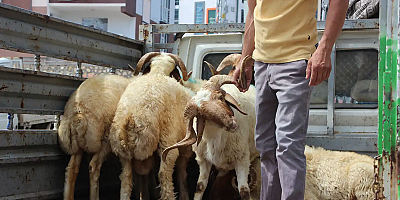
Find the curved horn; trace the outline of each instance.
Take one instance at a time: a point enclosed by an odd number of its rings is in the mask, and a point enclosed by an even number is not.
[[[253,166],[251,165],[250,164],[249,175],[249,187],[250,191],[252,191],[256,188],[258,180],[257,179],[257,173]]]
[[[206,61],[203,62],[206,63],[208,66],[212,74],[212,76],[217,75],[215,74],[219,74],[219,72],[217,72],[215,68],[214,69],[213,65]]]
[[[163,151],[162,156],[163,161],[165,161],[167,156],[168,152],[176,148],[187,146],[194,144],[196,142],[197,138],[196,134],[193,128],[193,119],[198,113],[198,108],[195,102],[191,101],[193,102],[188,103],[188,104],[185,109],[184,114],[185,123],[187,124],[187,130],[185,138],[179,142],[169,147],[168,147]]]
[[[197,116],[197,126],[196,124],[197,132],[197,144],[198,146],[200,142],[201,142],[205,126],[205,121],[206,119],[202,116]]]
[[[232,80],[231,76],[225,75],[214,75],[216,76],[212,76],[204,85],[204,88],[207,88],[215,90],[219,90],[222,85],[227,84],[234,84],[234,82]]]
[[[234,53],[236,54],[231,54],[227,56],[223,59],[219,65],[216,70],[218,74],[219,73],[225,68],[225,67],[230,65],[235,66],[240,62],[241,54]]]
[[[181,58],[178,56],[174,54],[168,53],[167,53],[175,62],[179,67],[182,73],[183,80],[186,81],[189,79],[188,76],[187,70],[185,65]]]
[[[190,71],[188,74],[188,80],[191,76],[193,71]]]
[[[150,59],[156,56],[161,55],[161,53],[159,52],[151,52],[147,53],[141,57],[137,64],[137,66],[133,75],[136,76],[137,76],[142,69],[143,65],[150,61]]]
[[[247,81],[244,67],[246,63],[250,61],[251,57],[252,56],[247,55],[243,60],[243,61],[240,67],[240,72],[239,76],[238,83],[242,88],[246,88]]]
[[[191,70],[188,74],[188,78],[189,80],[192,74],[192,71]],[[182,86],[183,84],[184,86],[183,79],[180,79],[179,82]]]

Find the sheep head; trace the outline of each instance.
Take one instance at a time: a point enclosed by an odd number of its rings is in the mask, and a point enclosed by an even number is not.
[[[205,120],[208,119],[227,131],[234,132],[238,126],[232,107],[244,115],[248,115],[241,108],[236,100],[228,93],[221,89],[221,86],[225,84],[233,84],[232,77],[229,75],[214,75],[204,85],[200,91],[189,101],[185,108],[184,115],[185,122],[187,126],[187,130],[185,138],[179,142],[167,148],[163,152],[162,158],[164,161],[168,153],[171,149],[193,145],[197,140],[197,145],[201,141],[205,125]],[[194,117],[197,117],[197,136],[193,128],[193,121]],[[245,65],[242,63],[241,68]]]
[[[211,64],[206,61],[204,61],[209,67],[213,74],[213,75],[217,75],[220,74],[223,69],[228,66],[232,65],[232,68],[228,74],[228,76],[233,76],[234,71],[236,70],[236,65],[237,67],[240,63],[241,58],[241,54],[230,54],[223,59],[216,70],[215,69]],[[242,88],[246,88],[247,79],[246,78],[245,72],[243,68],[243,66],[241,66],[240,71],[239,80],[238,78],[238,83]],[[249,62],[251,58],[250,56],[246,56],[243,60],[243,63],[245,63]]]
[[[183,61],[176,55],[168,53],[154,52],[150,52],[141,57],[141,58],[138,62],[137,66],[134,72],[134,76],[137,76],[142,69],[143,65],[151,61],[153,61],[159,56],[166,55],[173,59],[175,63],[180,69],[182,73],[183,80],[187,81],[188,80],[188,76],[187,72],[186,67]],[[178,70],[175,66],[174,69],[170,72],[170,76],[173,77],[179,82],[181,78]],[[147,74],[151,69],[151,64],[150,67],[145,68],[143,72],[143,74]]]

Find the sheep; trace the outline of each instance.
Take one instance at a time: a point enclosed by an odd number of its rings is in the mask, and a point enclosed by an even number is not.
[[[242,199],[250,199],[250,192],[247,181],[249,172],[250,162],[260,155],[256,149],[254,139],[255,115],[255,87],[250,87],[246,93],[241,93],[233,83],[231,75],[215,75],[208,80],[204,85],[190,101],[184,111],[188,114],[186,119],[188,131],[185,138],[179,142],[165,149],[161,159],[165,159],[169,152],[174,149],[192,145],[197,142],[193,147],[200,170],[200,174],[194,199],[198,200],[202,199],[203,194],[208,182],[209,175],[212,165],[224,170],[230,170],[235,169],[237,174],[239,186],[240,195]],[[193,127],[193,118],[196,117],[197,137]],[[241,67],[241,78],[243,78],[243,64]],[[251,57],[247,56],[243,63],[247,62]],[[236,109],[234,111],[231,106]]]
[[[64,199],[74,199],[74,188],[80,165],[83,152],[93,154],[89,165],[90,183],[90,199],[99,199],[99,183],[98,181],[102,164],[106,159],[107,155],[112,151],[107,139],[112,120],[115,112],[117,103],[127,85],[140,73],[141,67],[137,67],[134,71],[134,76],[131,78],[126,78],[118,75],[106,74],[102,74],[85,80],[70,97],[65,106],[63,118],[61,119],[58,131],[58,137],[61,149],[71,156],[70,160],[66,169],[64,192]],[[170,71],[160,68],[155,67],[150,71],[160,71],[175,77],[176,70],[169,69]],[[148,56],[145,55],[138,63],[142,63]],[[184,77],[187,81],[187,76],[184,71]],[[148,55],[154,55],[153,52]]]
[[[236,68],[236,66],[239,62],[240,60],[241,54],[230,54],[223,59],[217,68],[217,69],[212,66],[209,62],[205,61],[204,62],[209,68],[211,72],[212,76],[220,74],[222,70],[226,67],[232,64],[232,68],[228,74],[230,76],[231,76]],[[185,87],[190,88],[193,92],[198,92],[201,88],[207,81],[202,79],[190,78],[192,72],[191,70],[188,74],[189,80],[187,81],[182,81],[181,79],[180,83]]]
[[[306,145],[305,152],[307,163],[305,196],[305,200],[326,200],[331,199],[356,200],[369,200],[374,198],[373,184],[374,182],[374,161],[372,157],[365,155],[358,154],[354,152],[346,152],[326,150],[320,147],[315,148]]]
[[[75,182],[78,174],[83,152],[87,152],[93,154],[89,164],[90,182],[90,199],[99,199],[99,194],[98,181],[101,166],[110,151],[110,147],[106,140],[110,124],[116,108],[116,104],[129,82],[129,79],[118,75],[102,74],[85,80],[70,97],[65,106],[63,118],[61,119],[58,131],[58,137],[61,149],[71,156],[70,160],[66,169],[64,192],[64,199],[74,199],[74,192]]]
[[[157,151],[160,155],[165,148],[184,138],[185,134],[184,111],[185,106],[192,96],[192,92],[173,79],[158,73],[154,73],[150,72],[145,76],[138,77],[129,84],[118,103],[117,107],[110,131],[110,137],[111,149],[120,159],[122,166],[122,171],[120,176],[121,182],[121,188],[120,195],[121,199],[128,199],[132,190],[132,163],[138,165],[151,159],[153,152]],[[173,169],[176,161],[180,192],[179,193],[180,199],[188,199],[188,190],[186,184],[186,165],[193,152],[187,147],[183,147],[171,153],[166,160],[160,161],[159,175],[161,199],[175,199],[172,178]],[[174,68],[174,60],[167,56],[158,55],[160,56],[145,60],[151,62],[152,69],[155,68],[172,69]],[[186,72],[186,68],[179,57],[173,56],[180,64],[182,71]],[[187,77],[183,76],[184,81],[187,81]],[[131,97],[135,97],[133,101]]]
[[[352,152],[336,151],[326,150],[321,147],[316,148],[306,145],[305,152],[307,163],[305,195],[305,200],[328,200],[332,199],[355,200],[369,200],[374,198],[373,184],[374,180],[374,161],[372,157]],[[231,170],[228,174],[218,177],[211,190],[210,199],[216,200],[231,199],[236,199],[240,198],[234,183],[228,184],[235,179],[234,175]],[[255,170],[258,176],[257,185],[253,191],[259,194],[261,185],[259,174],[261,173],[258,163],[251,166],[257,166]],[[219,192],[224,189],[223,193]],[[260,199],[256,197],[255,199]]]

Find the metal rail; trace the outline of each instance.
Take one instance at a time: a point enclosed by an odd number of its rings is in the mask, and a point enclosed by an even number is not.
[[[81,25],[59,19],[20,8],[1,3],[0,4],[0,48],[9,50],[38,55],[42,55],[66,60],[92,64],[101,66],[125,69],[129,69],[128,64],[135,66],[142,55],[143,47],[143,43],[135,40],[107,32],[98,30]]]
[[[378,131],[379,135],[378,139],[379,157],[378,155],[379,164],[378,181],[381,187],[376,192],[379,199],[399,199],[399,187],[397,184],[397,149],[396,145],[398,132],[397,122],[398,114],[399,97],[397,94],[398,72],[398,57],[399,17],[399,0],[382,0],[380,3],[380,10],[379,14],[380,24],[379,28],[380,32],[379,38],[380,40],[380,58],[378,66],[379,74],[378,80],[379,80],[378,98],[379,102],[379,127]]]
[[[179,38],[185,33],[239,33],[237,32],[243,33],[245,30],[245,23],[223,23],[221,24],[155,24],[139,25],[139,39],[145,42],[145,52],[150,52],[156,49],[175,49],[177,44],[167,43],[154,43],[154,34],[168,34],[176,33]],[[379,19],[358,19],[356,20],[346,20],[343,26],[342,30],[375,29],[379,29]],[[322,32],[325,28],[326,21],[317,21],[317,29]]]
[[[85,79],[83,78],[73,77],[64,75],[52,74],[41,72],[2,67],[0,67],[0,112],[7,113],[41,114],[48,115],[60,115],[63,113],[64,107],[69,97]]]

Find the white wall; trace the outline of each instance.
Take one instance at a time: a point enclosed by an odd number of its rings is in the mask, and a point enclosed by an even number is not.
[[[107,11],[103,10],[70,10],[72,9],[62,11],[58,9],[52,9],[50,6],[50,12],[54,14],[54,17],[73,22],[80,24],[82,24],[82,17],[91,17],[108,18],[108,24],[107,31],[113,33],[125,36],[134,39],[135,35],[135,17],[130,17],[124,14],[117,9],[113,9],[109,8]]]
[[[158,23],[159,23],[160,19],[161,19],[161,15],[160,10],[161,10],[160,6],[161,4],[161,0],[151,0],[151,14],[150,19]]]
[[[151,8],[151,4],[150,0],[143,0],[143,19],[141,19],[145,22],[146,22],[150,24],[150,18]]]
[[[34,7],[38,6],[43,7],[47,7],[49,0],[32,0],[32,6]]]
[[[136,0],[136,13],[139,15],[143,16],[143,0]]]
[[[175,0],[170,0],[170,19],[169,24],[174,24],[175,8]]]
[[[194,22],[194,1],[192,0],[180,0],[179,3],[179,24],[193,24]]]

